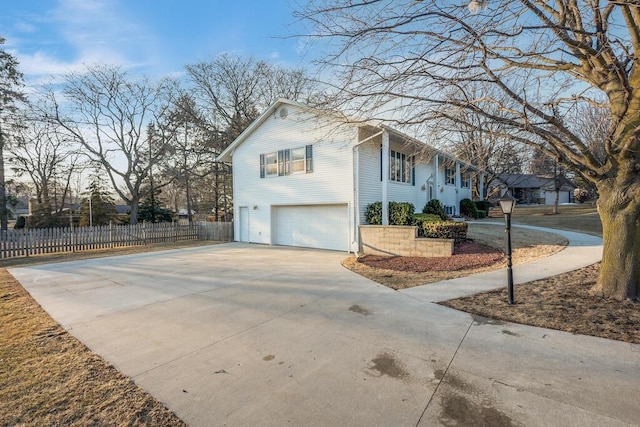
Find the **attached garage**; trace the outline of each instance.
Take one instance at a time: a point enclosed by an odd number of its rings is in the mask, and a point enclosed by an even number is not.
[[[285,206],[274,206],[272,213],[275,241],[276,245],[294,246],[349,251],[349,212],[347,204],[331,204],[329,205],[307,205]]]

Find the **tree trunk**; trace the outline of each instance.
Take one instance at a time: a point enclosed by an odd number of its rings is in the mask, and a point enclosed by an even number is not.
[[[130,224],[133,225],[137,224],[138,222],[139,200],[138,198],[133,198],[131,199],[130,212]]]
[[[603,256],[600,274],[596,284],[592,289],[590,293],[619,300],[629,299],[636,300],[640,299],[640,198],[636,195],[640,190],[640,184],[633,184],[624,191],[613,186],[599,185],[598,211],[603,225]]]

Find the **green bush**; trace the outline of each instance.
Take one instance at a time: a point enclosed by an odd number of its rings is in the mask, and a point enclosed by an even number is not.
[[[493,205],[493,203],[491,201],[487,200],[483,200],[481,201],[475,201],[475,203],[477,210],[481,211],[485,211],[488,212]]]
[[[482,210],[478,210],[477,213],[477,219],[483,219],[487,217],[487,211]]]
[[[460,201],[460,211],[461,215],[464,215],[468,217],[477,218],[478,213],[477,215],[478,210],[475,203],[470,199],[469,198],[465,198]]]
[[[414,211],[415,209],[413,204],[406,202],[393,202],[389,202],[389,225],[414,225]],[[367,205],[365,211],[365,219],[368,225],[382,225],[382,202],[378,201]]]
[[[378,201],[370,204],[366,206],[365,213],[365,219],[367,224],[374,225],[382,225],[382,202]]]
[[[391,201],[393,202],[389,202],[389,224],[392,225],[401,225],[399,226],[412,225],[413,223],[413,218],[415,210],[414,205],[408,202],[395,202]]]
[[[447,217],[444,207],[440,201],[436,199],[432,199],[427,203],[423,209],[422,213],[436,215],[441,218],[442,221],[446,221]]]
[[[447,221],[445,222],[423,222],[420,228],[421,233],[419,235],[430,238],[453,239],[457,243],[464,242],[467,238],[468,223],[464,222],[455,222]]]
[[[431,214],[420,213],[414,215],[414,220],[413,225],[422,226],[420,225],[424,222],[441,222],[442,220],[440,216],[435,215]]]

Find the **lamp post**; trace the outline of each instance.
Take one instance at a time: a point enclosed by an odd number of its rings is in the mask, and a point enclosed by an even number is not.
[[[510,305],[514,304],[513,274],[512,269],[512,256],[511,233],[511,215],[517,201],[507,193],[503,198],[499,200],[500,206],[505,217],[505,221],[507,238],[507,269],[508,291],[508,301]]]

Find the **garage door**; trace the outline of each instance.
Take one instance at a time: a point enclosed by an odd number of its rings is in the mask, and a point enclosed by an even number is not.
[[[545,204],[549,205],[553,205],[555,203],[555,199],[556,193],[553,191],[546,191],[545,198]],[[569,192],[567,191],[560,191],[559,194],[559,199],[558,199],[560,204],[565,203],[569,203]]]
[[[349,219],[348,208],[346,204],[334,205],[290,206],[274,207],[276,244],[281,245],[348,251],[349,233]]]

